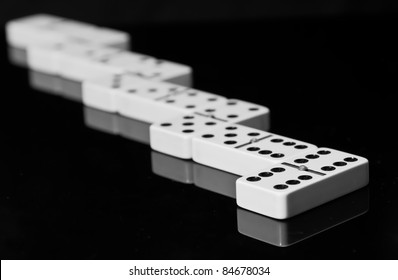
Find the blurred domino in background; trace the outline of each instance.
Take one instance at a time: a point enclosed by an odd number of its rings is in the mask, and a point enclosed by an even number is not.
[[[130,37],[128,33],[122,31],[100,27],[82,22],[46,14],[37,14],[9,21],[6,25],[6,37],[8,44],[16,48],[26,49],[29,45],[48,44],[54,44],[64,42],[83,42],[123,49],[128,49],[130,45]]]

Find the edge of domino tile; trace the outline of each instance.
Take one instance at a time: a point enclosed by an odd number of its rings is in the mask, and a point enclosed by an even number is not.
[[[190,88],[194,87],[193,86],[194,81],[193,80],[193,71],[191,66],[181,64],[188,67],[189,73],[188,73],[184,75],[180,75],[180,76],[168,79],[166,79],[162,82],[165,82],[178,85],[183,86]]]
[[[18,25],[23,24],[27,21],[29,24],[29,20],[34,20],[35,18],[39,18],[41,17],[49,19],[47,20],[61,21],[66,19],[64,18],[53,15],[44,13],[36,13],[38,14],[33,14],[13,19],[10,20],[6,22],[5,26],[6,40],[9,45],[13,47],[19,48],[23,48],[23,49],[27,46],[23,44],[21,44],[15,40],[14,36],[13,32],[14,33],[13,29],[18,27]]]
[[[314,208],[308,211],[291,218],[284,220],[279,220],[253,212],[249,210],[237,207],[237,223],[239,233],[272,245],[280,247],[286,247],[290,246],[319,234],[365,214],[369,211],[369,195],[370,191],[369,186],[360,189],[329,202]]]

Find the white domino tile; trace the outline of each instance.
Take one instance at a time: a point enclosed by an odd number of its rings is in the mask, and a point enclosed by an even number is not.
[[[287,158],[301,154],[316,149],[315,145],[293,139],[268,132],[236,124],[224,123],[224,125],[197,135],[193,139],[193,160],[199,163],[228,172],[239,175],[243,175],[255,170],[262,166],[271,165],[282,161]]]
[[[177,118],[159,123],[155,123],[150,126],[150,145],[153,150],[184,159],[190,159],[192,156],[192,140],[193,136],[198,135],[211,128],[220,126],[224,124],[224,122],[193,114],[188,115],[184,115]]]
[[[129,49],[130,37],[128,33],[122,31],[95,26],[95,25],[46,14],[37,14],[9,21],[6,25],[6,35],[8,44],[14,47],[25,49],[29,46],[34,45],[53,44],[65,42],[77,42],[93,44],[103,46],[108,46],[123,49]]]
[[[270,129],[270,111],[267,107],[249,102],[241,100],[235,99],[228,99],[223,102],[224,103],[210,104],[204,107],[197,111],[200,114],[212,117],[216,119],[228,122],[240,124],[246,126],[255,128],[266,131]]]
[[[303,155],[291,158],[274,165],[261,167],[240,178],[236,183],[237,193],[237,204],[241,207],[257,213],[279,219],[285,219],[296,215],[341,196],[356,190],[367,185],[369,181],[369,168],[367,159],[362,157],[327,148],[319,148]]]

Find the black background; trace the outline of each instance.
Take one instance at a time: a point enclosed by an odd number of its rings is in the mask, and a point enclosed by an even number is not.
[[[1,48],[2,88],[2,146],[1,221],[0,250],[2,259],[273,259],[396,259],[398,255],[398,185],[396,120],[397,67],[396,18],[391,12],[353,15],[238,19],[233,20],[136,23],[127,24],[114,21],[106,26],[122,29],[132,34],[134,51],[190,65],[194,68],[194,86],[199,89],[264,105],[270,108],[272,132],[315,144],[364,156],[370,160],[369,209],[367,213],[287,248],[280,248],[240,234],[237,229],[237,206],[233,199],[186,184],[179,183],[154,174],[151,167],[151,148],[147,145],[88,128],[84,122],[82,104],[40,92],[29,87],[28,70],[9,64],[5,40]]]
[[[161,23],[171,22],[176,23],[215,21],[231,21],[269,18],[274,19],[288,19],[292,17],[325,17],[347,15],[366,15],[392,14],[398,12],[398,3],[393,0],[308,0],[304,1],[284,0],[277,1],[267,0],[147,0],[114,0],[110,1],[84,0],[55,1],[51,0],[2,0],[0,12],[0,24],[4,24],[8,20],[27,15],[42,12],[54,14],[102,25],[110,25],[117,24],[121,25]]]

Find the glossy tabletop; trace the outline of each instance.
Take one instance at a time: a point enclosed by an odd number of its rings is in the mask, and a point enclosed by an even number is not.
[[[363,18],[262,20],[247,22],[126,26],[111,26],[129,32],[133,39],[132,50],[165,59],[191,65],[194,71],[194,88],[267,106],[271,111],[271,132],[325,147],[336,149],[366,157],[370,163],[370,184],[365,188],[287,220],[276,220],[239,208],[235,200],[235,182],[237,176],[186,160],[182,160],[153,151],[149,146],[149,124],[86,107],[81,102],[81,85],[77,82],[28,70],[24,65],[24,51],[8,48],[4,39],[1,45],[2,101],[2,160],[0,250],[1,258],[24,259],[398,259],[398,196],[397,101],[397,45],[395,36],[397,21],[391,18]]]

